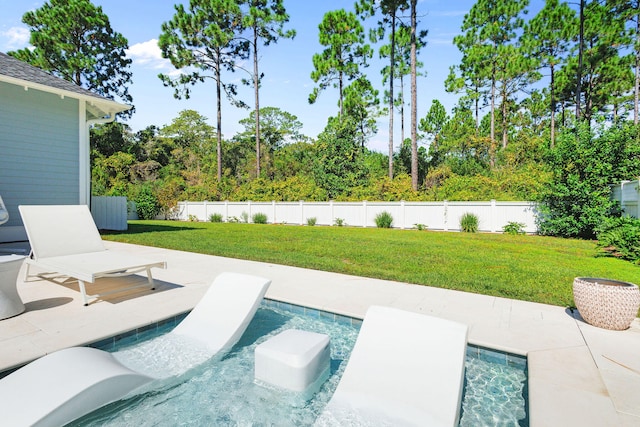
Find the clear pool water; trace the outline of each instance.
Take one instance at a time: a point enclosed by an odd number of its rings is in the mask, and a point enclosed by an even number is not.
[[[70,424],[74,426],[162,426],[169,425],[202,426],[311,426],[331,397],[339,381],[358,334],[360,321],[274,302],[265,301],[238,344],[228,353],[193,368],[181,375],[158,380],[134,395],[106,406]],[[460,426],[527,426],[526,403],[526,359],[468,346],[465,383]],[[295,393],[255,383],[253,377],[254,351],[256,346],[274,335],[292,328],[328,334],[331,340],[331,376],[310,401]],[[164,327],[143,334],[156,339],[140,343],[129,337],[109,346],[108,350],[118,352],[118,358],[126,357],[130,363],[148,364],[161,366],[168,362],[160,356],[154,363],[154,354],[168,343],[162,339],[174,324],[170,323]],[[185,353],[187,361],[192,355]]]

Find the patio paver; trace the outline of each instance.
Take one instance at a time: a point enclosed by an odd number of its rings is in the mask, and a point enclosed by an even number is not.
[[[267,294],[268,298],[361,318],[371,304],[389,306],[445,318],[469,324],[469,339],[472,343],[528,356],[529,370],[530,425],[534,427],[551,425],[610,426],[640,425],[640,322],[637,318],[628,331],[608,331],[585,324],[578,314],[561,307],[442,289],[271,264],[110,242],[105,242],[106,246],[141,256],[166,259],[167,270],[154,269],[153,273],[159,285],[156,291],[140,289],[102,299],[84,307],[74,282],[55,283],[45,280],[24,281],[19,277],[18,289],[27,309],[22,315],[0,321],[0,371],[19,366],[45,354],[69,346],[86,344],[159,321],[190,310],[201,298],[208,286],[219,273],[228,271],[259,275],[272,279],[272,284]],[[114,279],[102,279],[96,286],[117,286],[132,280],[147,280],[139,275]]]

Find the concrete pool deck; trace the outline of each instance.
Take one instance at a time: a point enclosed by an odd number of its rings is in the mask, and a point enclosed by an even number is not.
[[[271,264],[110,242],[105,242],[106,246],[138,255],[167,260],[167,270],[152,269],[158,290],[139,289],[105,297],[84,308],[75,280],[23,280],[22,272],[18,280],[18,290],[27,309],[23,314],[0,321],[0,371],[19,366],[43,355],[66,347],[90,343],[165,319],[190,310],[201,298],[209,285],[218,274],[227,271],[259,275],[273,280],[267,298],[361,318],[371,304],[389,306],[461,322],[469,325],[469,343],[528,356],[529,417],[531,427],[556,425],[575,426],[640,426],[640,318],[627,331],[610,331],[590,326],[567,308],[435,288]],[[101,280],[87,289],[106,288],[147,279],[141,275]]]

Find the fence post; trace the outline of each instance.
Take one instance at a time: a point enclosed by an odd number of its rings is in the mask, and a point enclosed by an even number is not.
[[[304,201],[302,200],[299,201],[300,209],[300,225],[304,225]]]
[[[406,221],[405,212],[405,201],[403,200],[400,201],[401,213],[401,225],[400,227],[401,229],[405,229],[405,219]]]
[[[367,201],[365,200],[363,200],[363,209],[364,213],[363,218],[363,227],[366,228],[367,224]]]
[[[490,204],[491,202],[491,224],[490,231],[492,232],[496,232],[495,218],[496,212],[496,201],[495,199],[491,199]]]
[[[330,209],[330,222],[328,225],[332,226],[334,224],[335,220],[334,215],[334,211],[333,200],[331,200],[329,201]]]
[[[250,199],[249,201],[247,201],[248,214],[247,223],[250,223],[251,221],[252,216],[251,209],[252,207]]]
[[[228,200],[225,200],[224,203],[225,221],[227,222],[229,221],[228,208]]]
[[[206,200],[203,202],[204,206],[204,220],[202,221],[206,222],[209,216],[208,215],[208,201]]]
[[[444,231],[448,231],[449,230],[448,223],[448,202],[449,201],[445,200],[443,202],[443,207],[444,227]]]
[[[276,204],[275,200],[272,200],[272,210],[273,214],[272,219],[273,217],[272,222],[274,224],[276,224]]]

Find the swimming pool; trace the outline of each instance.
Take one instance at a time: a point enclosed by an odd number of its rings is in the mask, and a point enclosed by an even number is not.
[[[314,423],[336,388],[357,337],[361,321],[333,314],[265,299],[256,315],[238,344],[227,354],[219,356],[180,375],[153,382],[149,388],[132,396],[106,406],[70,424],[74,426],[147,426],[170,425],[260,426],[265,425],[292,426],[308,426]],[[527,426],[526,397],[526,359],[520,357],[468,345],[464,389],[460,426]],[[312,399],[307,400],[299,394],[256,383],[253,376],[255,346],[286,329],[292,328],[328,334],[331,339],[331,375]],[[175,318],[158,327],[152,326],[136,332],[97,343],[97,347],[112,351],[134,363],[136,358],[152,364],[154,351],[139,341],[165,334],[182,319]],[[162,338],[152,342],[162,348]],[[188,348],[184,358],[189,359]]]

